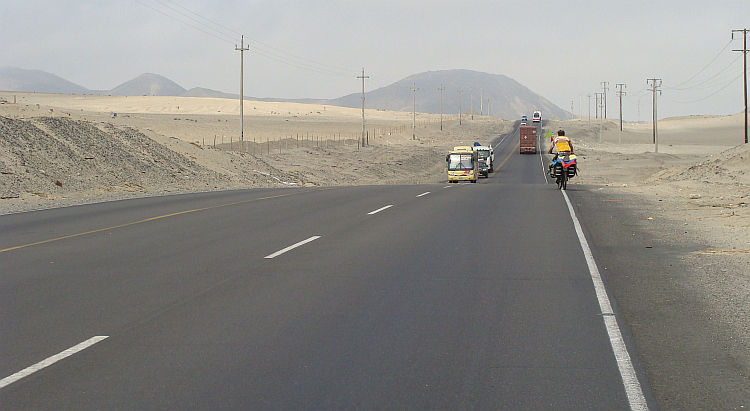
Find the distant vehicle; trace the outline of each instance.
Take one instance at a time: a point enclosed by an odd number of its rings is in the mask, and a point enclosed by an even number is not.
[[[537,151],[537,126],[521,126],[519,131],[520,137],[520,153],[530,153],[535,154]]]
[[[526,120],[522,120],[521,122],[521,126],[525,126],[527,125],[527,121]]]
[[[521,117],[521,121],[524,122],[528,121],[528,119],[526,115],[524,115]]]
[[[541,122],[541,116],[542,118],[541,111],[537,110],[535,110],[532,117],[532,122],[537,123],[537,122]]]
[[[456,146],[446,157],[448,179],[449,183],[456,183],[460,181],[469,181],[476,184],[479,172],[477,156],[471,146]]]
[[[488,167],[489,173],[494,172],[494,153],[493,149],[490,145],[486,146],[476,145],[476,142],[473,148],[477,155],[477,159],[480,161],[484,161]]]

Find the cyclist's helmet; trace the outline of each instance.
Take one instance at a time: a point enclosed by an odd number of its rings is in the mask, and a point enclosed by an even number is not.
[[[563,130],[558,130],[558,133],[557,131],[558,136],[565,136],[565,131]]]

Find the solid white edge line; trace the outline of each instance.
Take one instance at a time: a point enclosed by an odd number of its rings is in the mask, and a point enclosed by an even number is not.
[[[321,237],[322,236],[312,236],[312,237],[294,244],[276,252],[269,255],[263,258],[270,259],[271,259],[287,252],[293,249],[310,242],[315,240]]]
[[[87,348],[109,337],[107,336],[96,336],[87,340],[61,352],[24,369],[10,376],[3,378],[0,382],[0,389],[11,384],[42,369],[47,367],[63,359]]]
[[[543,174],[545,179],[545,183],[547,184],[550,182],[548,178],[548,172],[545,172],[544,162],[543,159],[543,154],[541,149],[540,152],[540,160],[542,167]]]
[[[626,346],[612,309],[606,290],[581,226],[566,192],[561,190],[568,207],[573,223],[587,263],[606,328],[624,386],[631,410],[636,411],[648,411],[648,406],[633,366]]]
[[[394,205],[388,205],[379,209],[369,212],[368,215],[372,215],[387,209],[393,206]]]
[[[430,194],[429,190],[428,192],[426,192],[416,196],[417,198]]]
[[[550,182],[548,178],[548,172],[545,171],[543,156],[542,138],[543,137],[539,136],[537,137],[539,141],[537,143],[539,147],[539,155],[543,173],[545,179],[545,183],[549,185]]]

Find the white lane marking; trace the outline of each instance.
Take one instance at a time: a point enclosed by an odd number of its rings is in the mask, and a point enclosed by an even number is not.
[[[388,205],[379,209],[369,212],[368,215],[372,215],[387,209],[393,206],[394,205]]]
[[[610,341],[622,379],[631,410],[638,411],[648,411],[648,406],[636,374],[616,320],[599,271],[572,205],[565,191],[561,190],[566,202],[580,243],[587,263]]]
[[[430,194],[429,190],[428,192],[426,192],[416,196],[417,198]]]
[[[443,189],[447,189],[452,187],[450,185],[449,184],[448,186],[444,186]]]
[[[46,367],[47,367],[63,359],[87,348],[109,337],[107,336],[96,336],[87,340],[61,352],[26,368],[14,374],[0,380],[0,388],[7,386]]]
[[[293,249],[308,243],[317,239],[321,237],[322,236],[312,236],[312,237],[294,244],[290,246],[269,255],[263,258],[269,259],[272,259]]]
[[[542,150],[539,150],[539,154],[542,167],[543,174],[545,178],[545,183],[549,183],[548,176],[549,172],[545,172],[545,168],[543,159]]]
[[[505,135],[507,136],[504,136],[501,140],[493,149],[493,150],[497,148],[505,139],[506,138],[511,134],[514,134],[512,133],[508,134]]]

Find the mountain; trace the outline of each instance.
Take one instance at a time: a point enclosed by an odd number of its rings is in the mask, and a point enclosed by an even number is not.
[[[472,106],[472,88],[473,90],[473,114],[483,114],[506,119],[516,119],[523,115],[530,116],[534,110],[541,110],[545,118],[567,118],[567,113],[559,107],[507,76],[460,69],[454,70],[430,71],[410,76],[390,85],[365,93],[365,107],[371,109],[402,111],[412,111],[416,96],[416,112],[440,113],[441,96],[439,88],[443,86],[442,109],[444,114],[459,114],[459,104],[464,114],[470,114]],[[328,101],[328,104],[356,108],[361,107],[361,93],[355,93]],[[411,88],[418,88],[415,96]],[[458,89],[462,90],[459,103]]]
[[[38,70],[28,70],[12,67],[2,67],[0,70],[0,90],[27,92],[56,93],[67,94],[88,94],[92,93],[91,91],[64,79],[53,74]]]
[[[124,83],[105,93],[107,94],[119,96],[179,96],[188,91],[176,83],[162,76],[156,74],[146,73],[139,76],[134,79]]]
[[[410,76],[388,86],[369,91],[365,95],[365,108],[398,111],[412,111],[414,95],[411,89],[416,85],[416,111],[437,114],[441,112],[441,99],[439,87],[443,86],[442,109],[444,114],[455,114],[459,112],[459,89],[462,89],[460,100],[461,112],[470,115],[473,103],[473,114],[486,114],[505,119],[516,119],[523,115],[530,116],[533,110],[541,110],[545,118],[567,118],[566,112],[544,98],[507,76],[467,70],[457,70],[430,71]],[[89,90],[49,73],[37,70],[26,70],[10,67],[0,68],[0,90],[73,94],[94,94],[128,96],[167,96],[206,97],[238,99],[238,95],[198,87],[187,90],[163,76],[149,73],[143,74],[108,91]],[[252,100],[325,104],[356,108],[361,108],[361,93],[355,93],[335,99],[328,100],[304,99],[282,99],[245,97]]]

